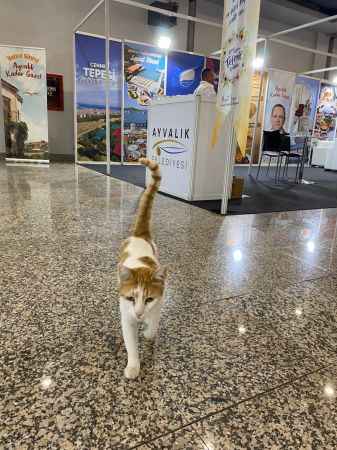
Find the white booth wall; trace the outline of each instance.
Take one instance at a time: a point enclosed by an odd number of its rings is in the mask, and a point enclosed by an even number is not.
[[[90,9],[96,4],[98,0],[32,0],[26,1],[18,0],[2,1],[0,20],[0,44],[45,47],[47,52],[47,71],[64,74],[64,112],[49,111],[49,139],[51,156],[74,157],[73,116],[73,60],[72,33],[73,29]],[[147,26],[147,15],[146,11],[111,2],[111,33],[113,37],[151,43],[155,43],[155,32],[153,28]],[[291,71],[297,71],[310,70],[313,59],[312,54],[273,44],[271,48],[271,66],[278,67]],[[221,35],[221,30],[196,24],[195,52],[206,54],[220,47]],[[222,21],[222,4],[217,0],[198,0],[198,8],[197,15],[218,22]],[[290,27],[289,23],[281,23],[270,18],[271,12],[264,18],[265,11],[271,11],[268,5],[273,0],[264,0],[263,3],[260,33],[268,32],[274,32]],[[104,34],[104,7],[100,9],[81,31]],[[174,48],[186,50],[186,35],[187,25],[186,21],[178,20],[178,26],[174,28]],[[318,27],[314,30],[300,33],[292,33],[291,38],[302,45],[308,45],[309,41],[316,45]],[[179,1],[180,12],[187,12],[187,0]],[[0,152],[4,153],[4,147],[0,148]],[[282,52],[282,58],[278,58],[279,53]]]

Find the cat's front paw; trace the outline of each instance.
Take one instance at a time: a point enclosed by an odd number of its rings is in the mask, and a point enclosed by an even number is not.
[[[149,341],[154,341],[156,337],[156,332],[155,332],[149,328],[147,328],[144,332],[143,334],[145,339]]]
[[[133,366],[129,365],[125,368],[124,373],[125,377],[128,379],[132,380],[137,378],[139,374],[140,370],[140,365]]]

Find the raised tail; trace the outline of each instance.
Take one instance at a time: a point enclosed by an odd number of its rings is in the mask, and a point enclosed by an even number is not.
[[[158,190],[160,185],[161,177],[159,165],[155,162],[146,158],[142,158],[138,161],[147,167],[151,170],[152,178],[151,182],[143,193],[139,205],[138,210],[133,232],[133,236],[142,238],[147,239],[151,239],[151,223],[150,225],[151,217],[152,207],[155,194]]]

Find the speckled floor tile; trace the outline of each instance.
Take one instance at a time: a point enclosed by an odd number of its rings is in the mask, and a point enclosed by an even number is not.
[[[327,351],[332,354],[337,350],[337,301],[336,292],[331,288],[324,289],[329,278],[324,278],[317,280],[294,284],[286,288],[278,288],[270,293],[251,293],[241,298],[247,308],[252,310],[267,322],[271,323],[274,329],[282,336],[284,336],[294,344],[313,352],[313,358],[319,353]]]
[[[314,261],[306,260],[290,250],[296,238],[286,233],[289,227],[307,227],[322,236],[321,245],[333,241],[331,234],[337,214],[321,212],[321,235],[318,229],[319,213],[296,213],[225,218],[160,195],[155,200],[153,223],[162,262],[169,267],[169,280],[159,336],[155,344],[147,344],[141,339],[142,372],[138,381],[130,382],[123,377],[126,355],[120,331],[116,270],[117,254],[122,239],[128,236],[142,189],[71,164],[51,164],[49,168],[18,166],[7,167],[0,161],[0,267],[0,449],[127,449],[141,445],[145,448],[192,449],[207,448],[190,423],[275,387],[335,362],[332,301],[325,304],[322,296],[332,297],[336,285],[334,279],[326,277],[328,272]],[[306,325],[312,328],[307,334],[294,332],[289,324],[293,297],[302,298],[303,311],[310,311]],[[322,290],[315,305],[312,294],[304,294],[301,285],[286,293],[289,285],[308,278],[315,279],[310,289]],[[322,334],[314,346],[315,332]],[[277,312],[277,301],[282,305],[282,312]],[[278,245],[272,245],[273,236]]]
[[[187,427],[156,440],[136,448],[138,450],[207,450],[205,444],[197,434],[191,427]]]
[[[336,432],[337,410],[336,392],[337,388],[337,372],[335,368],[329,371],[319,372],[295,383],[250,401],[200,422],[193,427],[202,439],[205,445],[205,450],[219,450],[304,449],[309,450],[313,449],[336,450]]]

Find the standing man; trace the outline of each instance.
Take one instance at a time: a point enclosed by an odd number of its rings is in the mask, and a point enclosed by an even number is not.
[[[205,68],[202,72],[202,80],[199,85],[194,92],[194,95],[200,95],[210,97],[214,97],[216,96],[216,92],[214,86],[214,75],[211,69],[207,68]]]

